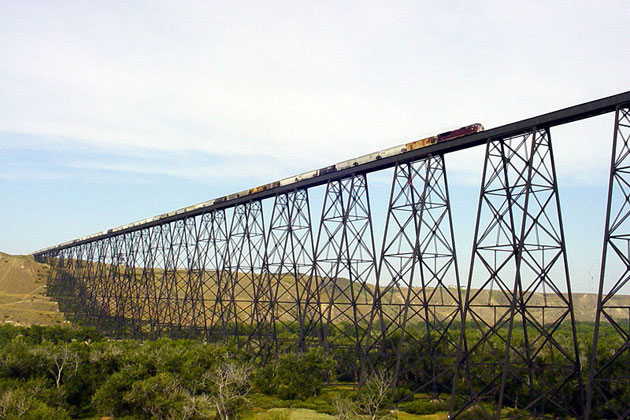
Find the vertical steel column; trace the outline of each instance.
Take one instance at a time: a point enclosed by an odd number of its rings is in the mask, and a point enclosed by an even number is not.
[[[260,352],[267,335],[269,320],[266,315],[267,309],[271,303],[269,279],[266,263],[267,259],[266,236],[263,210],[261,201],[250,201],[247,218],[247,253],[242,253],[237,272],[244,276],[245,284],[239,282],[239,286],[250,287],[252,302],[246,294],[241,294],[238,299],[245,298],[243,302],[244,306],[251,304],[251,311],[247,320],[244,324],[247,328],[246,336],[248,337],[246,347],[254,349]]]
[[[454,402],[452,417],[456,417],[472,405],[478,418],[527,418],[531,416],[578,417],[582,414],[582,386],[570,284],[552,148],[548,129],[533,129],[525,135],[488,141],[466,299],[460,370],[464,384],[454,383],[454,397],[462,397],[462,388],[468,388],[468,396]],[[569,395],[568,388],[578,389],[577,395]],[[478,286],[472,283],[478,280],[482,283]]]
[[[64,266],[64,250],[60,250],[58,251],[54,251],[49,259],[51,267],[47,282],[47,290],[46,294],[57,301],[59,307],[63,312],[63,302],[60,301],[60,282]]]
[[[375,249],[366,174],[356,174],[351,177],[328,182],[317,242],[315,276],[318,280],[317,291],[323,332],[322,337],[324,348],[336,352],[346,370],[345,375],[350,379],[358,380],[361,375],[358,365],[362,362],[367,329],[374,299],[374,287],[366,282],[375,280],[376,274]]]
[[[134,299],[135,290],[137,286],[138,278],[138,274],[136,271],[136,254],[137,240],[138,232],[129,232],[121,236],[123,244],[121,251],[121,283],[120,288],[121,312],[118,320],[121,331],[121,336],[125,337],[135,333],[135,319],[136,303]]]
[[[181,335],[185,337],[195,337],[199,335],[204,328],[203,314],[201,304],[203,301],[201,287],[201,282],[203,269],[200,264],[201,257],[201,253],[198,234],[199,232],[197,218],[193,217],[187,217],[179,227],[179,236],[181,244],[177,261],[177,271],[178,299],[180,302],[180,308],[179,319]]]
[[[208,239],[208,251],[209,259],[207,273],[207,277],[204,282],[204,299],[206,303],[207,312],[206,317],[208,324],[207,338],[209,342],[222,337],[225,327],[223,315],[224,299],[229,298],[228,290],[229,280],[229,273],[225,270],[230,268],[227,264],[228,252],[228,234],[225,210],[216,210],[204,216],[207,226],[209,226]]]
[[[94,325],[102,325],[102,319],[105,314],[108,314],[109,310],[104,308],[106,304],[105,295],[105,283],[108,270],[107,257],[107,250],[108,240],[100,240],[96,242],[95,260],[96,262],[94,276],[92,297],[93,305],[88,323]]]
[[[252,342],[252,335],[256,329],[257,313],[259,309],[257,300],[259,292],[261,274],[263,270],[263,264],[265,260],[265,245],[264,222],[262,210],[262,203],[258,201],[251,201],[235,207],[228,239],[228,246],[226,262],[229,268],[227,281],[229,301],[227,307],[223,306],[222,315],[222,325],[232,329],[232,337],[238,344],[253,345],[258,345],[260,342]],[[250,339],[246,340],[241,339],[243,336]]]
[[[51,268],[47,282],[47,296],[54,298],[57,300],[61,308],[62,305],[58,298],[59,296],[59,282],[62,271],[64,267],[64,253],[63,249],[58,251],[54,251],[49,259]]]
[[[83,323],[87,316],[85,302],[87,295],[85,288],[85,283],[87,271],[85,245],[79,245],[72,248],[73,252],[72,267],[72,271],[70,277],[70,285],[68,297],[70,299],[74,314],[74,316]]]
[[[184,239],[181,235],[183,230],[183,220],[177,220],[164,225],[162,233],[164,260],[164,271],[160,294],[165,304],[162,324],[162,328],[166,328],[165,333],[170,336],[174,336],[178,335],[181,328],[181,303],[179,290],[181,283],[178,278],[178,266],[180,253]]]
[[[94,241],[89,243],[85,244],[86,250],[86,261],[87,265],[85,279],[85,288],[86,292],[85,299],[85,310],[86,324],[91,325],[95,307],[94,295],[96,282],[95,275],[96,277],[97,257],[97,245]]]
[[[134,242],[136,282],[133,299],[135,303],[133,331],[134,337],[143,339],[152,337],[151,332],[151,300],[149,290],[152,283],[153,262],[151,251],[151,228],[145,228],[135,233]]]
[[[98,289],[95,293],[101,303],[98,311],[95,315],[95,322],[102,326],[102,331],[109,331],[111,324],[112,295],[111,288],[111,277],[113,269],[112,258],[113,260],[113,248],[112,244],[113,238],[107,238],[100,241],[101,245],[101,251],[97,268]]]
[[[112,332],[116,337],[121,338],[125,335],[124,321],[125,317],[125,294],[127,287],[127,282],[130,280],[125,276],[126,272],[126,256],[127,242],[124,234],[111,238],[114,251],[112,256],[111,277],[109,278],[112,308],[111,309],[112,321],[113,323],[111,327]]]
[[[611,418],[625,419],[630,417],[630,302],[626,295],[630,294],[630,109],[627,105],[616,109],[605,229],[595,325],[590,364],[589,385],[587,403],[587,419]]]
[[[393,371],[394,377],[413,385],[416,391],[429,394],[433,398],[437,398],[441,392],[450,392],[458,346],[458,335],[453,334],[452,324],[461,322],[461,301],[447,182],[443,156],[431,156],[419,161],[397,165],[395,169],[386,222],[377,283],[377,295],[374,305],[370,337],[372,341],[368,351],[372,363],[384,364]]]
[[[126,313],[126,321],[130,329],[129,334],[136,338],[142,338],[143,316],[146,303],[143,295],[146,266],[146,261],[144,260],[143,245],[143,230],[138,230],[130,234],[130,246],[127,255],[127,272],[130,280],[127,303],[129,307]]]
[[[154,318],[152,330],[156,337],[159,337],[169,322],[170,302],[170,297],[167,293],[165,275],[168,268],[167,255],[167,246],[169,238],[169,225],[161,224],[153,227],[151,245],[152,249],[153,269],[154,281],[152,287],[151,286],[155,304],[154,309]]]
[[[162,302],[159,293],[159,284],[160,274],[163,267],[160,261],[161,250],[162,226],[158,225],[145,230],[144,236],[144,248],[143,246],[145,264],[144,267],[144,294],[146,297],[146,315],[147,319],[146,334],[151,338],[156,338],[161,330],[160,323],[161,315],[161,306]]]
[[[179,219],[168,224],[168,241],[166,244],[165,284],[168,296],[169,310],[169,319],[168,323],[169,329],[168,334],[173,337],[180,337],[182,334],[182,326],[187,322],[184,318],[184,309],[185,291],[187,276],[187,265],[186,254],[187,242],[185,225],[186,221],[183,219]]]
[[[212,264],[214,256],[210,254],[213,241],[213,229],[212,219],[215,212],[210,212],[197,217],[198,224],[196,235],[196,242],[194,248],[194,260],[195,284],[194,290],[195,298],[193,302],[193,306],[196,313],[196,323],[199,329],[203,331],[203,337],[208,338],[210,328],[209,309],[216,298],[216,281],[212,281],[216,276],[216,269]]]
[[[74,284],[72,276],[75,267],[74,248],[69,248],[65,250],[63,271],[61,273],[61,280],[59,283],[60,300],[62,300],[64,306],[68,311],[73,313],[74,310],[73,289]]]
[[[318,309],[313,307],[310,297],[312,286],[313,242],[308,194],[306,190],[295,190],[275,197],[270,226],[267,238],[267,262],[270,290],[269,313],[266,318],[272,324],[267,341],[270,350],[277,352],[279,347],[287,346],[304,351],[308,338],[310,324]]]

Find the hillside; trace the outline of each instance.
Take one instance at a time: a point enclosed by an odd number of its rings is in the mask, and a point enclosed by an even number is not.
[[[35,262],[31,256],[10,255],[0,252],[0,322],[8,321],[26,325],[34,324],[53,325],[63,323],[63,314],[59,313],[55,302],[45,296],[46,280],[50,269],[48,265]],[[597,295],[588,293],[573,293],[576,321],[593,321],[597,302]],[[243,284],[242,288],[237,288],[237,301],[243,302],[251,299],[252,294],[250,274],[241,273],[239,277]],[[391,311],[403,301],[403,295],[407,293],[404,288],[400,291],[393,289],[385,296],[384,309],[391,305]],[[370,291],[358,289],[360,304],[357,308],[361,313],[370,309],[373,285],[366,285]],[[490,301],[494,304],[505,304],[498,294],[491,295],[484,291],[477,301],[478,303]],[[347,299],[340,290],[347,288],[348,279],[339,279],[340,289],[337,289],[335,301],[343,306]],[[284,274],[280,280],[283,285],[278,292],[281,297],[283,288],[291,289],[293,283],[293,277]],[[630,296],[620,296],[615,298],[615,302],[623,306],[630,306]],[[618,309],[616,314],[613,309],[608,312],[617,318],[624,318],[628,314],[622,309]],[[492,317],[492,311],[477,307],[476,312],[485,317]],[[325,293],[328,299],[323,299],[322,305],[328,300],[332,293],[332,288],[329,284]],[[206,297],[211,299],[215,292],[214,287],[210,286]],[[529,303],[542,303],[542,295],[533,298]],[[431,300],[435,303],[441,302],[448,304],[448,300],[436,297]],[[548,304],[553,305],[558,298],[549,296]],[[215,277],[215,273],[209,272],[209,277]],[[414,304],[421,304],[414,299]]]
[[[56,302],[45,296],[46,288],[46,281],[49,271],[49,266],[35,262],[31,256],[15,256],[0,252],[0,322],[10,322],[22,325],[38,324],[43,325],[55,325],[63,323],[63,314],[59,313]]]

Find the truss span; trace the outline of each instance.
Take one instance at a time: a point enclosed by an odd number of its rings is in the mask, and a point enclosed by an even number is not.
[[[209,341],[230,340],[254,353],[263,363],[281,352],[319,347],[336,357],[339,379],[361,383],[373,369],[388,369],[400,385],[428,399],[449,399],[450,418],[628,418],[630,307],[620,297],[628,287],[628,266],[630,261],[628,139],[630,92],[605,98],[484,131],[478,124],[393,148],[34,252],[35,259],[52,265],[47,290],[71,320],[99,328],[114,337],[198,337]],[[579,349],[551,133],[555,126],[615,111],[615,120],[609,196],[596,320],[589,359]],[[486,148],[471,262],[465,289],[460,280],[444,154],[481,145]],[[391,173],[389,200],[375,185],[373,172],[386,169]],[[604,341],[616,345],[613,354],[599,352]],[[583,374],[585,359],[589,361],[588,382]]]

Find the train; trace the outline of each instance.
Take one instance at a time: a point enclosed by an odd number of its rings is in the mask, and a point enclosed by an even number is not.
[[[297,183],[304,180],[315,178],[378,160],[391,157],[415,150],[480,132],[484,130],[483,124],[475,123],[464,127],[400,145],[344,161],[316,170],[309,171],[301,174],[215,199],[210,200],[191,206],[114,228],[55,246],[60,247],[70,245],[74,243],[99,237],[104,235],[135,228],[153,222],[194,211],[268,190]],[[38,251],[43,252],[49,248]]]
[[[237,193],[229,195],[213,200],[216,203],[231,200],[256,193],[299,182],[304,180],[318,177],[357,166],[363,164],[426,147],[439,143],[448,141],[483,131],[484,129],[483,124],[475,123],[461,128],[411,142],[337,163],[317,170],[314,170],[274,182],[266,184]]]
[[[261,192],[285,186],[340,171],[374,161],[394,156],[436,144],[452,140],[483,131],[484,129],[483,124],[475,123],[458,129],[441,133],[436,135],[389,148],[383,150],[340,162],[320,169],[314,170],[239,192],[221,197],[148,219],[115,229],[116,230],[134,227],[140,224],[155,221],[166,217],[170,217],[218,204]]]

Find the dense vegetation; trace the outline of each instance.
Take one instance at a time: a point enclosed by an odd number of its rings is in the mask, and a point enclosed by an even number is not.
[[[342,353],[326,355],[316,348],[303,354],[285,353],[261,365],[253,353],[225,343],[204,343],[198,340],[164,339],[153,341],[123,340],[108,340],[95,330],[63,327],[18,327],[3,324],[0,328],[0,419],[41,419],[98,418],[105,416],[128,419],[180,419],[287,418],[285,413],[268,409],[283,407],[306,408],[333,415],[340,419],[394,417],[390,408],[417,414],[428,414],[449,410],[446,395],[434,395],[427,398],[412,393],[414,378],[408,378],[391,393],[391,375],[377,366],[360,391],[350,383],[333,386],[327,385],[347,375],[351,358],[344,359]],[[592,324],[579,324],[580,345],[583,356],[583,379],[587,378]],[[614,367],[616,374],[630,376],[630,360],[620,359]],[[620,345],[611,333],[603,342],[600,351],[605,352]],[[609,414],[603,404],[595,404],[594,418],[608,418]],[[575,398],[577,389],[566,389],[567,399]],[[630,398],[630,390],[619,390],[625,397]],[[409,347],[405,352],[412,356],[414,349]],[[453,360],[446,358],[445,366]]]
[[[0,419],[60,419],[108,416],[129,419],[170,419],[233,418],[238,413],[246,413],[254,401],[260,407],[284,406],[289,399],[306,400],[310,397],[318,395],[333,372],[334,362],[316,349],[301,355],[284,355],[260,368],[247,353],[227,344],[209,344],[197,341],[164,339],[144,342],[133,340],[111,341],[92,330],[55,327],[37,327],[25,328],[3,325],[0,330]],[[320,401],[306,406],[333,413],[334,408],[330,402]],[[258,392],[277,396],[285,400],[266,396]]]

